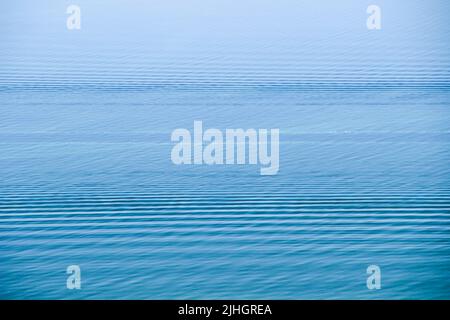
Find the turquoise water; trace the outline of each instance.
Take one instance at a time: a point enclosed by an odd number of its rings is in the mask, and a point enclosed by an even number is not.
[[[320,4],[262,1],[231,5],[222,0],[212,4],[206,1],[141,4],[131,1],[106,4],[78,1],[82,11],[82,30],[65,30],[65,5],[49,1],[39,6],[23,0],[1,5],[0,103],[0,298],[13,299],[220,299],[450,299],[450,85],[449,27],[445,15],[449,5],[443,1],[379,3],[383,11],[383,30],[369,32],[365,27],[367,3],[352,0],[340,7],[327,0]],[[170,160],[170,133],[177,128],[192,129],[194,120],[201,120],[206,128],[280,128],[280,170],[276,176],[260,176],[258,166],[175,166]],[[366,289],[366,268],[373,263],[381,268],[382,289]],[[76,264],[82,269],[82,289],[66,289],[67,266]]]
[[[16,95],[15,109],[8,109],[6,124],[29,123],[29,132],[2,134],[0,222],[2,298],[393,298],[448,298],[450,205],[448,127],[450,123],[446,104],[448,94],[377,92],[377,106],[365,105],[363,101],[373,93],[336,93],[324,96],[320,93],[264,93],[263,103],[259,92],[224,94],[180,93],[174,91],[166,98],[164,93],[83,94],[81,99],[63,94],[35,94],[31,97]],[[174,166],[170,160],[169,121],[190,129],[198,117],[211,127],[227,127],[228,121],[245,128],[258,123],[270,128],[283,123],[285,129],[281,136],[280,170],[277,176],[260,176],[258,166]],[[82,289],[76,292],[65,289],[65,267],[77,263],[82,269]],[[375,292],[367,290],[365,270],[370,263],[382,267],[382,289]],[[296,133],[295,128],[313,127],[331,130],[330,122],[337,131]],[[285,107],[282,117],[266,117],[274,105]],[[186,112],[177,113],[181,100],[187,105]],[[46,128],[66,128],[57,132],[46,132]],[[39,98],[46,102],[29,107]],[[374,127],[370,130],[361,130],[369,124]],[[134,126],[136,132],[122,130]]]

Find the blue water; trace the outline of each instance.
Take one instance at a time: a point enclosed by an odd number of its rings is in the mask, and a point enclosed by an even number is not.
[[[446,15],[450,5],[444,1],[377,1],[383,11],[382,30],[368,31],[365,25],[367,1],[309,3],[294,1],[245,1],[239,4],[226,1],[154,1],[77,2],[82,10],[82,30],[68,31],[65,27],[67,3],[19,1],[0,4],[0,298],[11,299],[343,299],[450,299],[450,77],[449,26]],[[280,169],[276,176],[260,176],[258,166],[175,166],[170,160],[170,133],[177,128],[192,129],[194,120],[202,120],[205,128],[281,128]],[[79,264],[82,272],[82,289],[66,289],[66,267]],[[372,264],[381,266],[381,290],[366,289],[366,268]]]

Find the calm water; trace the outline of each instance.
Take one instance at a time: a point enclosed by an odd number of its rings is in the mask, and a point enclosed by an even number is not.
[[[442,1],[409,1],[407,6],[379,1],[384,11],[383,29],[372,34],[365,29],[366,5],[352,0],[342,7],[325,0],[326,11],[317,5],[292,2],[246,2],[235,6],[219,0],[214,6],[198,0],[195,7],[181,2],[139,5],[133,1],[115,2],[107,9],[82,0],[82,31],[65,30],[65,5],[47,4],[40,6],[23,1],[1,5],[0,96],[0,298],[23,299],[127,298],[132,299],[214,298],[265,299],[399,299],[450,299],[450,84],[449,26],[445,17],[449,5]],[[177,128],[192,128],[194,120],[202,120],[205,128],[281,128],[280,171],[276,176],[259,176],[259,166],[173,166],[170,157],[170,133]],[[82,268],[82,290],[66,290],[66,267],[75,264]],[[372,291],[366,288],[366,267],[372,264],[381,266],[382,290]]]

